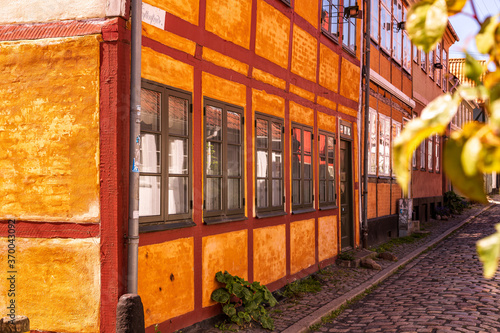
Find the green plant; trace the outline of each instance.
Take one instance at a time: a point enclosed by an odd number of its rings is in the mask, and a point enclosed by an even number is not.
[[[408,236],[396,238],[394,238],[385,243],[382,244],[372,249],[374,251],[378,253],[388,252],[392,251],[394,247],[405,244],[410,244],[415,242],[420,239],[428,236],[428,234],[424,234],[417,233]]]
[[[266,286],[262,286],[259,282],[250,283],[242,278],[230,274],[226,271],[223,273],[220,271],[216,273],[215,277],[218,282],[225,284],[225,286],[214,291],[211,296],[211,299],[221,304],[223,312],[228,316],[231,321],[241,326],[254,320],[260,323],[262,327],[270,330],[274,330],[274,322],[263,305],[267,304],[272,307],[278,303]]]
[[[337,258],[343,260],[353,260],[355,259],[354,254],[352,251],[346,251],[338,254]]]
[[[224,332],[227,331],[236,332],[237,330],[232,328],[231,325],[232,324],[227,323],[226,320],[223,321],[214,325],[215,327],[216,328]]]
[[[425,138],[437,134],[443,135],[462,101],[482,100],[488,117],[488,123],[469,122],[461,130],[451,133],[444,147],[443,167],[448,178],[461,193],[466,193],[468,197],[476,201],[486,203],[487,199],[483,189],[484,173],[500,172],[500,14],[491,16],[482,21],[477,17],[475,1],[469,0],[474,14],[469,14],[481,27],[475,38],[478,52],[489,57],[485,67],[466,52],[464,73],[465,77],[473,82],[472,86],[461,86],[452,94],[448,93],[438,97],[428,104],[419,117],[408,123],[394,144],[394,166],[398,182],[407,194],[410,174],[409,165],[413,152]],[[461,12],[468,0],[423,0],[413,5],[407,14],[406,29],[414,45],[426,52],[432,50],[442,38],[448,23],[448,17]],[[497,225],[497,232],[477,242],[477,250],[484,267],[483,273],[486,278],[491,278],[496,273],[500,257],[500,225]],[[489,72],[488,67],[495,69]]]
[[[448,191],[443,195],[444,205],[449,209],[452,214],[460,214],[462,213],[464,209],[469,207],[469,203],[462,197],[452,191]]]
[[[322,287],[320,282],[315,279],[311,276],[304,279],[295,281],[286,285],[284,289],[283,295],[289,298],[302,295],[304,293],[316,293],[321,291]]]

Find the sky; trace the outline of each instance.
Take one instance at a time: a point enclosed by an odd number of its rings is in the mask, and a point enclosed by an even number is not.
[[[450,58],[460,58],[464,57],[464,46],[472,56],[477,59],[487,59],[478,52],[475,45],[474,36],[479,30],[480,28],[479,24],[472,18],[464,14],[457,14],[449,18],[449,19],[459,37],[460,41],[452,45],[449,51],[450,55]],[[500,0],[468,0],[467,4],[464,8],[464,12],[472,14],[473,13],[471,5],[471,1],[474,3],[479,18],[482,22],[487,17],[500,13]]]

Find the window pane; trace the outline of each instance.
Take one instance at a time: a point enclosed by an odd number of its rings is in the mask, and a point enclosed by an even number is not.
[[[227,164],[228,176],[240,176],[241,174],[241,147],[239,146],[232,145],[228,145],[227,148]]]
[[[304,203],[311,203],[312,201],[312,181],[304,181]]]
[[[178,174],[188,174],[188,157],[189,159],[188,150],[188,139],[183,139],[169,137],[169,173]]]
[[[206,106],[206,119],[205,117],[206,125],[206,140],[215,140],[219,141],[222,140],[222,110],[223,109],[211,106]]]
[[[169,177],[168,192],[168,214],[183,214],[188,212],[188,196],[187,177]]]
[[[334,158],[335,154],[334,145],[334,138],[332,137],[328,137],[328,157],[330,158]]]
[[[292,138],[292,152],[295,153],[300,153],[301,147],[301,129],[295,128],[293,129]]]
[[[264,149],[268,147],[268,122],[265,120],[257,119],[256,140],[256,144],[257,148],[262,148]]]
[[[312,177],[312,161],[311,156],[306,156],[308,155],[304,156],[304,179],[311,179]]]
[[[300,160],[301,156],[299,155],[293,155],[292,158],[292,178],[297,179],[301,177],[301,162]]]
[[[228,111],[227,114],[227,129],[228,143],[230,143],[239,144],[241,140],[240,138],[241,128],[241,115],[237,113]]]
[[[328,201],[334,203],[335,201],[335,185],[334,181],[329,181],[328,184]]]
[[[240,198],[241,194],[240,187],[240,179],[238,178],[236,179],[228,179],[228,209],[236,209],[241,208],[241,202]]]
[[[257,199],[257,207],[260,208],[264,208],[268,206],[268,193],[267,180],[265,179],[258,179],[257,182],[257,187],[256,191]]]
[[[160,145],[161,139],[160,135],[141,133],[140,158],[139,172],[161,173],[161,149]]]
[[[278,123],[272,123],[272,149],[275,150],[282,150],[282,125]]]
[[[320,158],[319,173],[319,179],[325,179],[326,177],[326,169],[327,167],[326,158],[322,157]]]
[[[188,136],[188,101],[184,99],[173,96],[169,96],[169,135],[179,135]]]
[[[157,131],[161,130],[160,126],[161,122],[161,93],[142,88],[141,91],[141,130]]]
[[[282,159],[282,153],[274,152],[272,152],[272,176],[273,178],[277,178],[282,177],[282,164],[283,166]]]
[[[312,133],[309,131],[304,131],[304,146],[303,148],[304,154],[311,154],[312,148]]]
[[[300,194],[300,181],[298,180],[294,180],[292,183],[292,203],[295,204],[300,204],[301,197]]]
[[[328,179],[333,180],[334,182],[335,178],[334,163],[334,160],[330,159],[329,158],[328,169]]]
[[[266,151],[257,151],[257,162],[256,166],[257,172],[257,177],[261,178],[262,177],[268,177],[268,152]]]
[[[327,201],[326,194],[326,181],[320,181],[319,184],[319,202],[323,202]]]
[[[376,42],[378,42],[379,34],[379,1],[377,0],[371,0],[371,34],[372,38],[374,38]]]
[[[206,209],[210,211],[211,210],[221,210],[221,178],[207,178],[206,181],[207,182],[206,187]]]
[[[161,211],[160,209],[161,195],[161,176],[140,176],[139,181],[139,216],[151,216],[160,215]]]
[[[273,180],[272,183],[272,205],[275,206],[282,206],[283,202],[282,180]]]
[[[319,136],[319,155],[322,156],[326,155],[327,148],[326,145],[326,136],[321,134]]]
[[[221,155],[221,143],[207,142],[206,144],[207,148],[206,155],[206,168],[207,166],[206,175],[221,175],[221,166],[222,162]]]

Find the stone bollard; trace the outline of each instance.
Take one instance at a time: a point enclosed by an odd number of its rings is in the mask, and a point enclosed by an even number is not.
[[[0,320],[0,333],[22,333],[29,332],[30,330],[30,325],[28,317],[24,316],[15,316],[14,320],[10,317],[5,317],[1,319]]]
[[[144,313],[143,306],[140,296],[136,294],[125,294],[120,297],[117,307],[116,320],[117,318],[116,329],[116,333],[144,333],[145,331]]]

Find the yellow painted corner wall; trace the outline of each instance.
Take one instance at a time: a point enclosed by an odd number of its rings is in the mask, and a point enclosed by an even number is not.
[[[294,222],[290,224],[290,273],[294,274],[315,264],[315,219],[310,219],[308,220]]]
[[[185,238],[163,243],[144,246],[139,247],[139,263],[138,270],[139,274],[138,285],[138,292],[143,302],[146,327],[163,322],[169,319],[189,312],[194,310],[194,243],[193,238]]]
[[[340,93],[341,95],[350,99],[354,101],[358,102],[359,96],[359,91],[360,71],[359,67],[350,62],[343,57],[341,65],[341,73],[342,83],[340,87]]]
[[[338,92],[338,66],[339,58],[338,54],[334,52],[326,46],[324,44],[320,44],[319,75],[319,84],[324,87],[334,92]]]
[[[217,303],[210,299],[213,290],[223,286],[215,280],[215,274],[220,271],[227,271],[231,274],[248,280],[248,233],[246,229],[240,231],[227,233],[204,237],[202,240],[202,302],[203,308]]]
[[[248,65],[237,60],[210,49],[206,47],[203,47],[203,59],[204,59],[217,65],[225,68],[230,69],[246,76],[248,73],[249,65]]]
[[[336,129],[336,123],[337,121],[335,116],[331,116],[323,113],[322,112],[318,112],[317,114],[318,118],[318,128],[321,129],[329,131],[333,133],[335,133]]]
[[[263,285],[268,284],[286,276],[286,229],[284,224],[276,226],[254,229],[253,234],[253,238],[254,242],[253,246],[254,250],[254,281],[258,281]]]
[[[319,262],[333,257],[338,254],[338,232],[339,228],[337,220],[337,216],[330,216],[320,217],[318,220],[318,256]]]
[[[291,63],[291,70],[292,72],[309,80],[315,82],[316,80],[317,52],[317,40],[311,35],[294,24],[293,29],[292,56]]]
[[[289,104],[290,121],[310,126],[314,126],[314,110],[303,106],[294,102],[290,101]]]
[[[272,6],[268,4],[263,0],[257,0],[257,14],[256,31],[255,50],[256,54],[269,60],[286,69],[288,65],[288,58],[290,27],[290,20],[283,14]]]
[[[237,105],[242,107],[246,107],[246,89],[245,85],[237,83],[232,81],[226,80],[214,75],[204,72],[202,74],[202,93],[204,97],[208,97],[228,103]]]
[[[93,36],[9,42],[0,42],[0,129],[0,208],[0,219],[9,218],[41,221],[98,222],[100,217],[99,190],[99,92],[100,36]]]
[[[157,52],[147,47],[142,47],[141,56],[141,74],[142,78],[192,92],[194,84],[194,67],[185,63],[174,59],[168,56]],[[168,72],[168,76],[164,74]]]
[[[198,26],[199,12],[199,0],[145,0],[145,2],[154,6],[160,8],[193,24]]]
[[[196,43],[190,40],[179,36],[173,33],[156,27],[148,24],[142,21],[142,35],[157,41],[163,44],[178,50],[194,56],[196,48]]]
[[[274,95],[265,93],[267,91],[252,89],[252,106],[255,111],[264,113],[268,114],[284,119],[285,109],[285,100],[281,97]]]
[[[253,78],[264,83],[271,85],[280,89],[285,90],[286,86],[286,81],[282,79],[276,77],[264,71],[254,67],[252,71],[252,78]]]
[[[250,44],[251,12],[252,0],[227,0],[223,1],[217,0],[206,0],[206,16],[205,29],[230,42],[248,49]]]
[[[16,238],[16,283],[15,288],[16,314],[27,316],[30,321],[30,330],[62,332],[77,332],[94,333],[99,331],[100,295],[100,238],[74,239],[68,239]],[[7,292],[10,287],[10,282],[3,277],[0,281],[0,306],[5,310],[10,299]],[[7,272],[7,251],[0,251],[0,265],[3,272]],[[0,245],[2,249],[7,249],[7,238],[0,238]]]
[[[294,7],[295,12],[308,21],[314,28],[318,28],[318,15],[319,17],[318,1],[314,0],[295,0]]]

